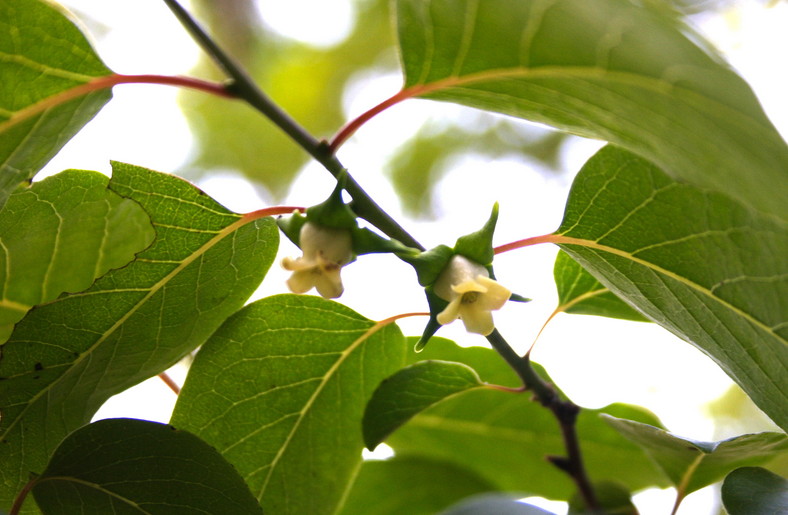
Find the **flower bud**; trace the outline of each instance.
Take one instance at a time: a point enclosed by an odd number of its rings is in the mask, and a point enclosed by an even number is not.
[[[459,318],[463,321],[467,331],[484,335],[488,335],[495,329],[491,311],[500,309],[511,296],[512,292],[489,277],[489,273],[485,267],[459,254],[455,254],[445,267],[434,284],[433,289],[436,295],[450,304],[437,316],[438,323],[445,325]]]
[[[338,298],[344,291],[340,274],[341,268],[353,260],[352,240],[351,231],[347,229],[334,228],[320,225],[307,221],[302,227],[299,233],[299,244],[303,253],[302,257],[294,259],[289,257],[283,259],[282,266],[287,270],[293,272],[287,283],[290,290],[294,293],[300,294],[309,291],[314,287],[323,298]]]

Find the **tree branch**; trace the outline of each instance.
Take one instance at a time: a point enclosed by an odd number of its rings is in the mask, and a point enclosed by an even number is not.
[[[539,403],[551,410],[558,421],[566,450],[568,456],[549,456],[548,460],[571,477],[585,502],[588,509],[595,512],[599,510],[599,505],[594,491],[584,466],[576,429],[576,420],[581,408],[569,400],[562,400],[553,387],[542,379],[531,366],[529,354],[522,357],[517,354],[499,332],[496,328],[487,338],[492,347],[497,351],[519,376],[527,389],[533,391]]]
[[[245,101],[268,118],[329,171],[336,178],[346,170],[331,150],[327,142],[318,140],[269,98],[256,84],[242,67],[222,49],[176,0],[163,0],[190,34],[203,49],[230,78],[232,82],[226,86],[233,95]],[[415,239],[380,207],[374,201],[348,173],[345,188],[354,200],[353,208],[358,215],[371,223],[387,235],[412,248],[425,250]]]

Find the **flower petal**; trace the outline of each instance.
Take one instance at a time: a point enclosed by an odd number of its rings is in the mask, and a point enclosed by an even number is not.
[[[460,316],[468,332],[480,334],[486,336],[490,334],[494,329],[494,323],[492,315],[489,310],[481,309],[475,303],[462,305],[460,312]]]
[[[330,270],[323,270],[321,274],[315,276],[315,286],[319,294],[324,298],[331,299],[340,297],[344,291],[344,288],[341,279],[339,266],[337,268]]]
[[[298,270],[294,271],[286,283],[291,292],[298,294],[302,294],[305,293],[313,288],[315,284],[315,277],[318,277],[313,273],[313,269],[306,270]]]
[[[457,296],[454,300],[451,301],[448,305],[442,312],[438,314],[436,318],[438,323],[442,325],[445,325],[452,322],[458,318],[460,314],[461,302],[461,296]]]
[[[461,295],[470,292],[486,293],[487,288],[477,280],[473,280],[468,280],[456,285],[452,285],[452,291],[456,293]],[[480,279],[484,276],[479,276]]]
[[[304,257],[294,258],[286,257],[282,259],[281,265],[285,270],[292,271],[296,271],[309,269],[317,266],[317,262],[314,260],[305,259]]]
[[[478,282],[485,286],[486,293],[479,298],[477,302],[480,309],[491,310],[498,310],[504,306],[511,296],[511,291],[494,280],[489,278],[481,276],[477,278]]]

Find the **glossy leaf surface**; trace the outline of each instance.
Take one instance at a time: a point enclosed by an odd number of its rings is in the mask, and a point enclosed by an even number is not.
[[[762,468],[756,467],[743,467],[732,472],[726,477],[721,490],[722,498],[725,509],[729,515],[777,514],[788,512],[788,480]]]
[[[391,435],[386,441],[401,456],[424,456],[455,463],[474,472],[494,485],[497,490],[568,500],[575,491],[571,479],[544,460],[546,455],[563,455],[563,440],[553,415],[532,399],[529,393],[514,393],[489,389],[476,389],[454,396],[418,414]],[[600,410],[582,410],[578,420],[578,431],[587,469],[594,479],[620,481],[632,490],[653,486],[667,486],[666,480],[638,447],[619,435],[599,417],[599,413],[608,413],[623,417],[631,417],[647,423],[660,424],[656,417],[642,409],[624,405],[612,405]],[[475,347],[461,348],[443,338],[433,338],[418,358],[440,359],[464,363],[477,371],[482,380],[494,384],[518,386],[517,378],[493,349]],[[548,380],[542,369],[536,365],[537,371]]]
[[[432,515],[467,497],[489,491],[494,490],[493,486],[474,473],[454,464],[422,457],[394,458],[382,461],[376,460],[365,461],[360,470],[349,495],[338,515],[368,515],[374,506],[375,515]]]
[[[645,317],[620,299],[564,252],[560,251],[557,255],[554,267],[554,276],[558,292],[559,304],[556,310],[561,312],[602,316],[638,321],[649,321]]]
[[[237,472],[217,451],[190,433],[163,424],[131,419],[106,419],[87,426],[69,435],[57,449],[46,469],[36,482],[32,492],[43,513],[64,515],[89,513],[138,514],[142,513],[167,515],[196,513],[211,514],[262,514],[262,510]]]
[[[660,467],[673,484],[685,495],[720,480],[729,472],[739,467],[763,464],[772,460],[780,453],[788,452],[788,436],[781,433],[762,433],[745,435],[718,442],[701,442],[679,437],[661,429],[642,423],[610,417],[605,419],[622,434],[642,447]]]
[[[659,324],[698,347],[720,365],[748,394],[761,409],[783,428],[788,427],[788,270],[788,226],[771,217],[763,216],[744,208],[728,197],[675,182],[654,166],[624,150],[608,146],[597,153],[583,168],[573,183],[563,221],[556,234],[561,247],[610,289]]]
[[[537,0],[399,0],[397,16],[407,95],[454,102],[540,122],[587,137],[613,142],[655,162],[672,176],[706,188],[730,194],[745,204],[788,220],[788,206],[782,193],[788,185],[788,147],[765,115],[751,89],[708,46],[700,47],[701,37],[688,31],[678,20],[630,0]]]
[[[380,326],[341,305],[312,296],[281,295],[267,298],[249,305],[228,320],[202,348],[194,362],[173,414],[172,423],[196,434],[218,449],[221,454],[235,466],[265,510],[272,513],[317,514],[334,512],[361,464],[362,439],[361,421],[364,408],[377,385],[404,364],[409,349],[396,326]]]
[[[99,59],[84,36],[59,8],[49,2],[37,0],[1,0],[0,5],[0,207],[19,185],[30,178],[59,151],[61,147],[91,119],[111,97],[111,92],[105,89],[58,104],[49,102],[61,94],[98,78],[112,73]]]
[[[79,292],[89,287],[93,281],[111,269],[125,265],[152,242],[155,233],[147,214],[137,203],[123,198],[107,189],[108,177],[95,172],[68,171],[48,178],[12,195],[5,206],[0,209],[0,343],[5,341],[15,325],[32,306],[53,300],[63,292]]]
[[[398,427],[421,411],[438,402],[458,393],[482,386],[482,382],[474,370],[463,364],[432,360],[420,362],[400,370],[390,377],[384,380],[375,391],[364,413],[363,424],[364,440],[367,448],[373,449]]]
[[[65,296],[31,311],[16,327],[9,341],[3,346],[0,362],[0,463],[0,506],[6,507],[31,472],[41,473],[54,449],[67,434],[87,423],[103,402],[111,396],[163,370],[205,341],[227,316],[239,309],[260,283],[276,254],[279,234],[272,220],[248,218],[229,212],[195,187],[176,177],[115,162],[110,187],[115,193],[138,202],[147,212],[156,230],[156,242],[128,265],[105,275],[86,291]]]

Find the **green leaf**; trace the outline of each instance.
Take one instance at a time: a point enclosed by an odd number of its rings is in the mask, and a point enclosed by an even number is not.
[[[557,255],[554,267],[554,277],[558,293],[558,306],[555,312],[603,316],[638,321],[650,321],[623,301],[602,284],[567,254],[560,250]]]
[[[561,455],[565,453],[563,439],[552,414],[532,399],[529,393],[513,393],[485,388],[469,390],[433,406],[417,415],[391,435],[386,441],[401,456],[425,456],[454,463],[473,471],[494,485],[496,490],[543,496],[554,499],[569,500],[576,488],[568,476],[546,461],[545,455]],[[638,447],[625,439],[598,417],[598,413],[609,413],[659,425],[657,418],[640,408],[623,405],[612,405],[599,410],[582,410],[578,419],[578,427],[584,459],[590,475],[597,481],[608,480],[620,482],[632,491],[652,486],[668,486],[665,478]],[[461,348],[443,338],[433,338],[420,357],[465,363],[476,371],[485,382],[517,387],[517,377],[492,349],[475,347]],[[534,365],[541,376],[550,381],[540,366]]]
[[[725,509],[729,515],[751,515],[788,513],[788,480],[760,467],[744,467],[733,471],[724,480],[721,491],[722,499]]]
[[[607,416],[606,421],[624,436],[641,446],[653,459],[682,495],[686,495],[721,479],[729,472],[739,467],[763,464],[775,458],[778,454],[788,451],[788,435],[780,433],[763,433],[744,435],[717,442],[701,442],[676,436],[662,429],[638,422]]]
[[[66,101],[58,96],[94,80],[112,73],[99,59],[85,37],[60,8],[49,2],[37,0],[0,1],[0,207],[20,184],[28,180],[59,151],[61,147],[95,115],[111,97],[111,91],[107,89],[82,94]]]
[[[493,490],[493,486],[474,473],[454,464],[422,457],[396,457],[384,461],[370,460],[364,462],[349,494],[338,515],[365,515],[370,513],[373,506],[375,515],[432,515],[462,499],[477,494]]]
[[[51,453],[66,435],[87,423],[107,398],[169,367],[200,344],[253,293],[273,261],[278,247],[278,232],[272,220],[235,215],[180,178],[114,162],[110,188],[119,195],[134,200],[146,210],[156,230],[156,241],[130,264],[105,275],[84,292],[64,296],[33,310],[19,323],[0,354],[0,463],[0,507],[6,507],[30,474],[42,472]]]
[[[750,87],[707,46],[699,47],[700,37],[669,16],[630,0],[548,0],[525,2],[518,0],[399,0],[397,16],[407,95],[449,101],[529,119],[587,137],[613,142],[655,162],[673,177],[730,195],[747,205],[788,220],[788,204],[783,196],[788,183],[788,147],[765,115]]]
[[[65,515],[89,513],[170,514],[178,513],[233,514],[262,514],[262,510],[237,472],[217,451],[192,434],[163,424],[131,419],[108,419],[91,424],[72,433],[59,446],[42,475],[36,479],[32,492],[40,508],[46,513]]]
[[[597,153],[584,167],[574,181],[562,224],[556,233],[556,243],[612,291],[656,322],[699,348],[719,364],[778,425],[788,429],[788,263],[788,225],[746,209],[728,197],[674,181],[651,164],[621,149],[609,146]]]
[[[464,364],[439,361],[422,361],[400,370],[386,379],[378,386],[364,412],[363,423],[364,440],[367,448],[373,449],[393,431],[415,415],[432,405],[451,396],[483,385],[475,371]]]
[[[281,295],[267,298],[249,305],[228,320],[202,348],[196,357],[175,408],[172,424],[193,432],[215,447],[241,474],[265,510],[271,513],[334,513],[361,464],[362,439],[361,424],[363,410],[376,386],[404,364],[407,347],[396,326],[379,325],[339,304],[310,296]]]
[[[6,341],[14,326],[33,306],[53,300],[64,292],[78,292],[90,286],[93,281],[111,269],[125,265],[152,242],[155,234],[145,211],[133,201],[123,198],[107,189],[109,178],[96,172],[66,171],[37,183],[12,195],[0,213],[0,328],[0,344]]]

